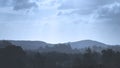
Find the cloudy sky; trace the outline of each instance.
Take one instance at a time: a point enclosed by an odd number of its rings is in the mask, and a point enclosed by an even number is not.
[[[120,44],[120,0],[0,0],[0,39],[3,40],[39,40],[51,43],[69,42],[83,40],[89,39],[98,41],[103,42],[109,44]]]

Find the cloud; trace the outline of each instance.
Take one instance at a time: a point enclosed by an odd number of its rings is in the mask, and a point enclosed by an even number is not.
[[[107,5],[106,5],[102,7],[97,10],[98,18],[101,19],[105,19],[103,18],[108,19],[113,19],[111,20],[120,18],[120,3],[118,2],[114,2],[114,3]]]
[[[83,14],[89,14],[93,12],[95,10],[104,5],[109,4],[114,2],[116,0],[68,0],[64,1],[58,9],[61,10],[65,10],[74,9],[76,10],[72,13]]]
[[[120,0],[65,0],[67,1],[63,1],[63,2],[59,8],[58,9],[58,10],[62,11],[57,14],[59,15],[63,15],[72,16],[76,14],[79,19],[81,19],[87,22],[88,23],[94,23],[99,22],[108,23],[106,22],[113,23],[119,23],[120,19],[119,20],[120,16]],[[65,12],[68,11],[70,12]],[[76,18],[75,16],[74,18]]]
[[[34,2],[30,2],[30,0],[0,0],[0,6],[3,7],[12,7],[14,11],[15,10],[21,10],[30,9],[34,7],[37,7],[37,4]]]
[[[37,4],[35,2],[31,2],[28,0],[14,0],[13,2],[14,10],[20,10],[25,9],[29,9],[33,7],[37,7]]]

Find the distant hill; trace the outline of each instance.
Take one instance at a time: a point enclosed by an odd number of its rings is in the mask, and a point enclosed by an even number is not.
[[[81,40],[83,41],[72,42],[68,43],[70,44],[72,48],[77,48],[78,49],[91,47],[95,46],[100,47],[104,47],[105,49],[108,45],[103,43],[91,40]]]
[[[12,45],[20,46],[25,50],[34,50],[32,51],[37,50],[43,52],[56,51],[63,52],[67,51],[67,53],[74,51],[73,54],[74,52],[83,51],[87,49],[85,48],[90,48],[95,51],[100,51],[104,49],[108,49],[108,48],[112,49],[116,51],[120,51],[120,46],[118,45],[114,46],[116,45],[108,45],[97,41],[89,40],[85,40],[74,42],[65,43],[59,44],[52,44],[41,41],[21,41],[9,40],[8,39],[9,43],[8,41],[6,44],[6,42],[1,40],[0,43],[0,48],[3,47],[7,46],[7,44],[8,46],[10,41],[10,43],[14,44]],[[69,46],[65,46],[65,44],[68,45],[69,43]]]
[[[50,47],[50,44],[40,41],[22,41],[8,40],[1,40],[0,43],[0,48],[3,47],[8,46],[6,45],[12,44],[17,46],[21,46],[23,49],[32,50],[39,49],[37,48],[48,46],[49,45]]]
[[[41,47],[50,46],[52,45],[45,42],[39,41],[10,41],[11,43],[15,45],[20,46],[24,49],[31,50],[39,49]]]

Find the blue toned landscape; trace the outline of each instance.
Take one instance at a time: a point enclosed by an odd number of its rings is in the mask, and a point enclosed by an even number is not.
[[[120,68],[120,37],[119,39],[120,31],[120,0],[0,0],[0,68]]]

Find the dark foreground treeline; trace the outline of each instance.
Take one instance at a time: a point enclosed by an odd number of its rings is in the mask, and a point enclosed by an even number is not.
[[[116,52],[110,49],[104,50],[100,53],[95,52],[90,50],[91,49],[87,49],[85,53],[78,53],[70,54],[53,52],[45,53],[32,52],[28,52],[24,51],[21,47],[12,45],[13,44],[9,44],[9,45],[3,48],[0,48],[0,68],[120,68],[120,52]]]

